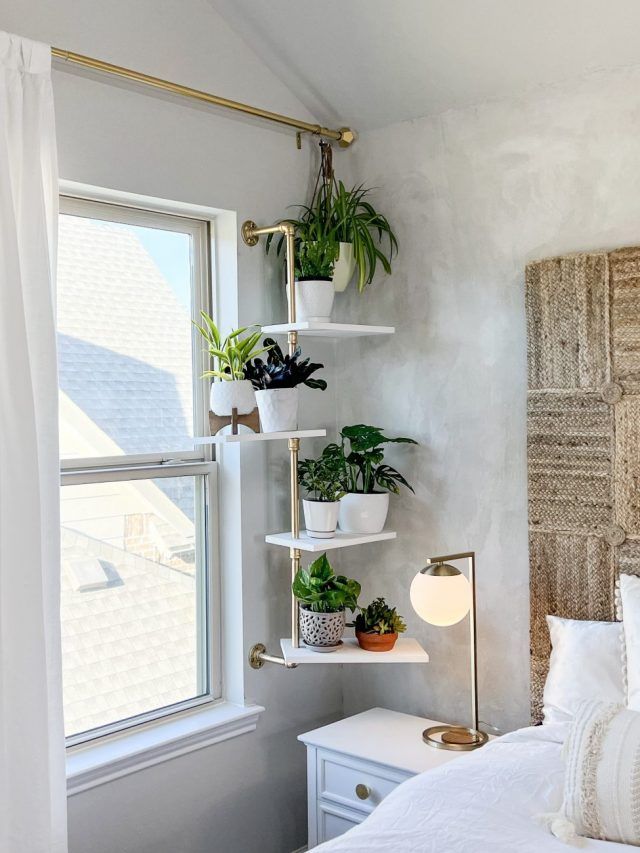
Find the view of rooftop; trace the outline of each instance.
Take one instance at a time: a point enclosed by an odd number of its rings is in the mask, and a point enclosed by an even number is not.
[[[170,477],[65,486],[62,490],[62,621],[65,721],[67,736],[198,696],[207,686],[197,649],[198,625],[198,576],[195,553],[198,490],[203,487],[199,477]],[[81,458],[146,453],[189,448],[193,427],[191,325],[187,298],[179,277],[181,268],[188,288],[190,264],[188,236],[167,232],[66,215],[60,217],[58,300],[61,456]],[[158,251],[165,233],[170,255]],[[152,257],[153,252],[167,266],[166,276]]]

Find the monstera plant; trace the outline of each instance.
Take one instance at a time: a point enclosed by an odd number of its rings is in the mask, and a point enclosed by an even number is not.
[[[342,427],[340,444],[331,444],[324,450],[330,458],[338,460],[343,468],[345,493],[340,502],[339,519],[338,523],[341,530],[353,533],[372,534],[381,532],[384,527],[389,507],[389,493],[398,494],[401,486],[414,490],[402,474],[384,461],[384,446],[390,444],[417,444],[412,438],[386,436],[381,428],[363,424]]]

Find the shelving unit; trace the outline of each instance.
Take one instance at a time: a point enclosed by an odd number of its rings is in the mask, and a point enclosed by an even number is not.
[[[264,326],[262,330],[265,334],[287,334],[291,332],[296,332],[302,336],[310,336],[336,338],[347,338],[378,335],[389,335],[395,333],[395,328],[390,326],[365,325],[353,324],[325,323],[308,321],[303,321],[276,325]]]
[[[416,639],[400,637],[391,651],[385,652],[372,652],[361,649],[355,637],[345,637],[341,646],[336,650],[329,653],[319,653],[303,646],[294,649],[290,638],[280,640],[285,662],[289,666],[309,663],[352,664],[429,663],[429,657],[427,653],[420,645]]]
[[[265,541],[269,544],[282,546],[290,548],[296,548],[302,551],[315,553],[358,545],[395,539],[397,534],[392,531],[386,531],[376,534],[352,534],[337,530],[334,538],[328,539],[311,538],[306,531],[302,530],[296,538],[289,532],[270,534],[265,537]]]
[[[326,430],[300,430],[288,433],[217,435],[209,439],[197,439],[198,443],[224,444],[281,439],[287,439],[290,458],[291,529],[287,532],[267,535],[266,542],[289,549],[292,582],[300,567],[302,552],[317,552],[394,539],[397,533],[390,531],[369,535],[350,534],[339,531],[333,539],[313,539],[300,529],[299,506],[298,461],[301,438],[325,436]],[[429,658],[416,639],[400,637],[392,651],[383,653],[369,652],[360,648],[355,637],[345,638],[339,649],[325,655],[300,645],[298,601],[291,594],[291,637],[281,640],[283,658],[269,654],[263,644],[258,643],[250,649],[249,662],[256,670],[270,662],[294,668],[301,664],[318,663],[427,663]],[[273,226],[259,227],[253,221],[245,221],[241,230],[243,240],[249,246],[257,245],[261,236],[283,234],[286,250],[286,275],[288,291],[291,297],[288,301],[288,323],[266,326],[261,329],[267,335],[287,335],[288,353],[293,355],[298,345],[298,335],[341,339],[359,337],[366,335],[389,335],[395,332],[394,327],[353,324],[302,322],[296,320],[295,255],[295,228],[290,223],[284,222]]]
[[[230,444],[237,444],[288,439],[296,439],[316,437],[326,437],[326,429],[318,429],[314,430],[300,430],[284,432],[257,433],[251,432],[232,434],[231,433],[205,437],[201,436],[195,437],[193,441],[194,445],[204,445],[213,444],[217,445]]]

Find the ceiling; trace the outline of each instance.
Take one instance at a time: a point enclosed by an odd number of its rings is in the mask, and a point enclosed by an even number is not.
[[[640,2],[636,0],[319,0],[208,0],[274,72],[282,79],[320,122],[328,124],[347,124],[361,131],[462,106],[569,79],[597,69],[640,64]]]

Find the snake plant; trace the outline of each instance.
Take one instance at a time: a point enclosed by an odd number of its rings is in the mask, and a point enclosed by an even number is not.
[[[233,331],[223,339],[213,319],[206,312],[201,311],[203,326],[193,321],[206,343],[206,352],[212,363],[214,369],[203,372],[203,377],[214,377],[227,381],[245,379],[244,369],[246,364],[258,356],[268,351],[271,347],[265,343],[263,347],[257,346],[261,336],[261,327],[256,325],[240,328]],[[247,332],[251,332],[246,337],[240,337]]]

